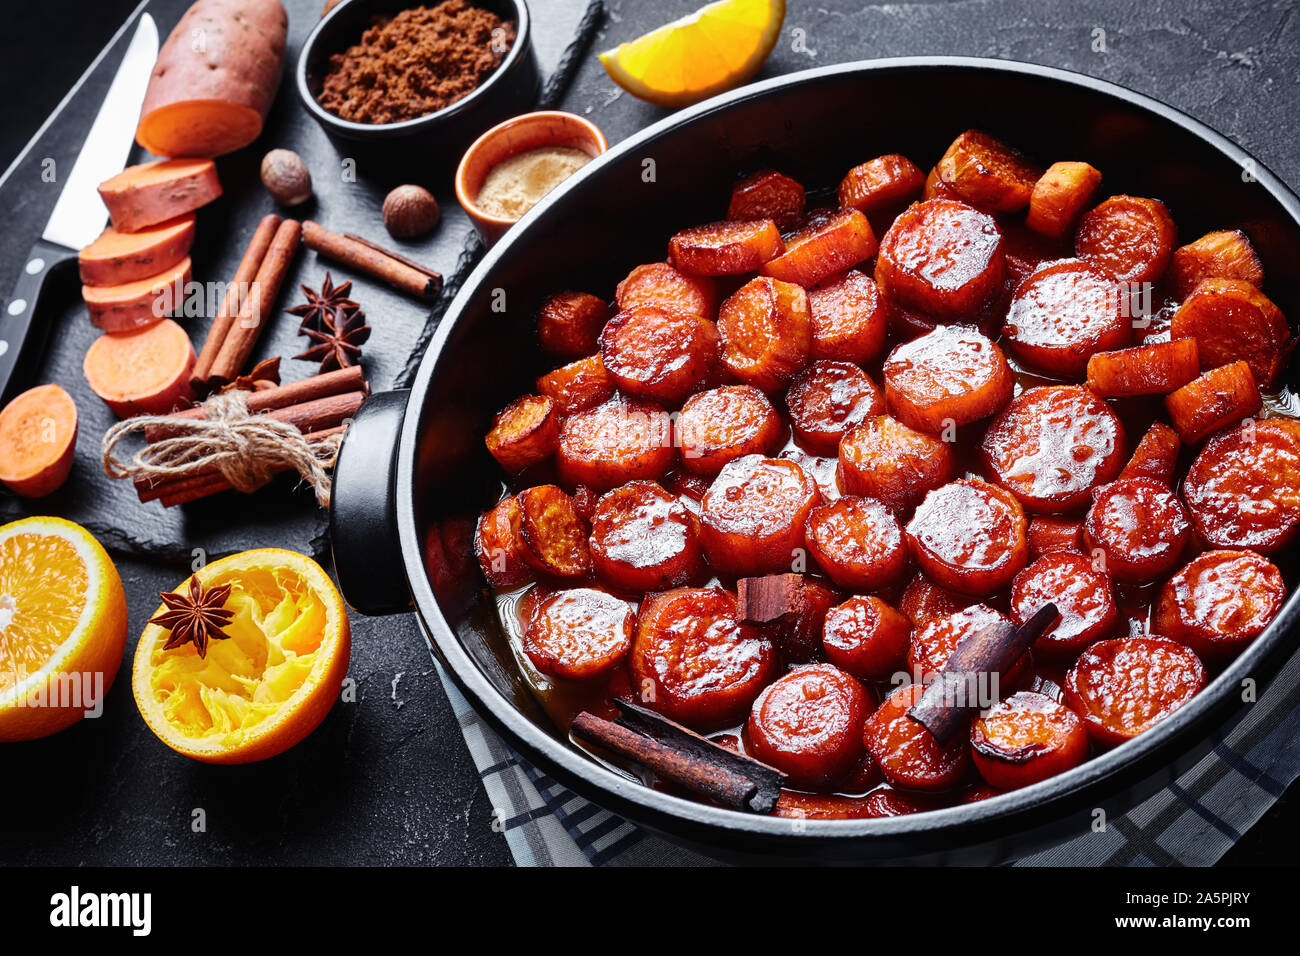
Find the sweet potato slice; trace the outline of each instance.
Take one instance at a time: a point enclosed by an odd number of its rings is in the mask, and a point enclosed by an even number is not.
[[[1084,524],[1084,540],[1088,553],[1095,559],[1104,554],[1106,568],[1116,580],[1139,583],[1152,581],[1170,572],[1178,562],[1188,541],[1191,526],[1185,507],[1168,485],[1153,478],[1131,478],[1119,480],[1097,490]]]
[[[195,218],[192,213],[175,219],[134,233],[119,232],[110,226],[95,240],[78,253],[79,274],[84,285],[113,286],[157,276],[186,258],[192,246],[195,233]]]
[[[838,200],[841,207],[856,209],[869,216],[900,208],[920,194],[924,186],[925,174],[908,158],[899,154],[886,154],[850,169],[838,187]]]
[[[808,294],[809,308],[812,327],[811,358],[839,360],[863,364],[876,358],[883,347],[889,324],[889,307],[872,278],[861,272],[851,270],[842,277],[811,290]]]
[[[768,277],[758,277],[745,284],[724,302],[719,311],[718,330],[720,335],[722,364],[740,380],[768,392],[776,390],[791,379],[807,363],[811,342],[811,324],[807,294],[800,286]]]
[[[1002,331],[1011,352],[1024,363],[1049,374],[1070,377],[1082,375],[1093,352],[1122,348],[1131,340],[1132,328],[1124,302],[1114,280],[1088,263],[1076,258],[1047,263],[1040,267],[1019,286],[1007,312]]]
[[[1109,198],[1083,215],[1075,234],[1075,251],[1077,256],[1088,261],[1120,282],[1135,284],[1160,281],[1170,262],[1177,236],[1174,222],[1164,204],[1153,199],[1118,194]]]
[[[1280,309],[1252,283],[1240,279],[1210,278],[1201,282],[1173,316],[1170,335],[1175,340],[1189,338],[1196,340],[1202,369],[1209,370],[1240,360],[1248,362],[1255,381],[1264,388],[1274,382],[1283,366],[1290,337],[1290,329]]]
[[[738,275],[757,270],[762,264],[782,253],[784,246],[779,230],[771,219],[746,221],[722,221],[690,228],[677,233],[669,240],[669,258],[675,267],[686,274],[707,276]]]
[[[991,626],[1009,623],[1007,616],[985,604],[966,598],[967,603],[950,612],[932,617],[914,626],[907,661],[909,674],[915,683],[929,684],[944,670],[950,657],[965,639]],[[1025,686],[1033,677],[1033,661],[1031,652],[1026,652],[1003,674],[999,674],[1001,688]]]
[[[538,670],[545,674],[569,680],[587,681],[604,677],[622,663],[631,647],[636,615],[629,603],[607,593],[589,588],[576,588],[557,592],[541,601],[527,626],[523,640],[523,649]]]
[[[685,275],[666,262],[638,265],[616,287],[616,303],[619,310],[628,310],[644,305],[655,305],[708,319],[714,318],[717,311],[717,291],[713,280],[706,277]]]
[[[164,414],[188,404],[192,398],[189,377],[197,357],[188,336],[182,327],[169,318],[134,332],[100,336],[88,349],[83,362],[83,371],[90,387],[119,418],[142,414]]]
[[[1155,343],[1114,351],[1096,353],[1087,362],[1087,384],[1090,390],[1101,397],[1120,397],[1167,394],[1193,380],[1199,374],[1200,366],[1196,340],[1188,338]]]
[[[743,456],[772,453],[781,442],[782,424],[779,415],[762,391],[747,385],[721,387],[697,393],[686,401],[677,417],[676,432],[683,466],[692,473],[713,477],[728,463]]]
[[[614,394],[616,386],[603,364],[601,356],[597,354],[572,362],[538,378],[535,386],[539,394],[552,398],[560,412],[565,414],[586,409],[604,402]]]
[[[856,595],[826,612],[822,640],[827,659],[843,670],[863,680],[874,681],[886,680],[902,665],[907,652],[912,625],[908,618],[878,597]]]
[[[934,791],[947,790],[958,784],[970,770],[969,742],[961,735],[942,745],[919,723],[907,716],[907,711],[920,700],[925,689],[919,684],[910,684],[896,689],[866,722],[864,732],[864,744],[888,781],[897,786],[916,791]]]
[[[1154,610],[1154,626],[1160,633],[1188,646],[1201,658],[1211,664],[1225,664],[1250,644],[1271,623],[1285,600],[1286,588],[1280,571],[1271,561],[1251,551],[1217,550],[1201,554],[1173,576],[1162,588]]]
[[[701,502],[701,527],[703,544],[710,563],[716,570],[735,575],[758,575],[791,570],[794,563],[803,553],[805,521],[820,499],[816,483],[798,464],[791,460],[766,458],[755,455],[735,460],[723,468]]]
[[[833,455],[837,453],[841,438],[846,432],[870,417],[882,414],[885,409],[884,396],[874,382],[857,366],[850,363],[821,360],[812,363],[797,375],[787,391],[785,400],[794,434],[802,447],[811,452]]]
[[[1076,519],[1047,515],[1039,515],[1030,520],[1027,533],[1030,560],[1036,560],[1046,554],[1063,551],[1077,553],[1082,553],[1082,522]]]
[[[1117,746],[1149,729],[1196,695],[1206,683],[1205,667],[1195,653],[1181,644],[1163,637],[1147,636],[1099,641],[1082,654],[1067,674],[1064,691],[1066,705],[1083,719],[1090,736],[1101,746]]]
[[[1016,575],[1011,587],[1010,615],[1017,624],[1024,624],[1047,602],[1055,603],[1059,614],[1057,622],[1039,636],[1033,644],[1033,654],[1059,661],[1069,661],[1094,641],[1110,636],[1119,620],[1109,573],[1099,569],[1092,558],[1066,551],[1056,551],[1039,558]]]
[[[146,163],[130,167],[99,185],[98,191],[108,209],[113,228],[120,232],[134,232],[190,213],[220,196],[221,190],[214,163],[209,159],[175,159]]]
[[[957,137],[935,167],[940,179],[951,188],[966,202],[989,211],[1016,212],[1028,206],[1033,188],[1042,174],[1041,170],[1020,153],[986,133],[971,128]]]
[[[492,587],[507,589],[516,588],[532,580],[535,574],[524,558],[520,529],[521,513],[517,497],[512,495],[505,498],[481,517],[477,526],[474,541],[475,554],[484,577]]]
[[[600,338],[601,359],[610,376],[624,392],[667,406],[675,405],[700,386],[715,369],[718,358],[718,333],[714,323],[698,317],[653,306],[642,306],[618,313],[605,327]]]
[[[1264,275],[1262,265],[1248,237],[1240,230],[1222,230],[1208,233],[1191,243],[1174,250],[1167,277],[1171,292],[1177,299],[1183,299],[1190,295],[1203,280],[1211,278],[1232,279],[1246,282],[1258,288],[1262,286]]]
[[[485,439],[487,449],[504,469],[513,475],[550,457],[558,443],[560,416],[554,400],[546,396],[526,395],[515,400],[495,416],[492,426]]]
[[[976,603],[976,598],[943,588],[933,582],[921,571],[914,574],[900,597],[898,605],[900,612],[911,621],[914,627],[919,627],[931,621],[944,618]]]
[[[971,595],[986,595],[1005,587],[1025,565],[1028,558],[1026,517],[1017,499],[1003,488],[973,479],[961,479],[929,492],[917,508],[905,529],[909,547],[919,566],[927,576],[943,587]]]
[[[599,500],[592,515],[590,543],[594,568],[598,576],[611,587],[630,592],[659,591],[696,582],[704,570],[704,557],[700,538],[699,521],[694,512],[676,497],[654,482],[637,481],[628,483],[604,494]]]
[[[577,512],[572,498],[555,485],[541,485],[527,489],[518,495],[520,511],[520,536],[523,558],[531,567],[540,572],[562,578],[580,578],[586,576],[592,567],[586,524]]]
[[[1189,444],[1195,444],[1214,431],[1253,415],[1262,408],[1262,399],[1248,363],[1243,360],[1206,372],[1192,382],[1165,396],[1165,404],[1173,424],[1183,442]]]
[[[855,209],[840,209],[820,221],[806,227],[788,238],[781,254],[764,262],[759,271],[764,275],[809,288],[868,259],[876,253],[878,244],[869,222],[861,212]]]
[[[1152,424],[1136,447],[1128,463],[1119,475],[1120,479],[1143,477],[1156,479],[1168,485],[1172,484],[1181,445],[1177,432],[1160,421]]]
[[[838,479],[844,493],[877,498],[901,514],[918,504],[927,492],[948,482],[954,474],[955,464],[951,446],[935,437],[912,429],[888,416],[877,416],[850,430],[843,438],[839,450]]]
[[[82,286],[82,293],[92,324],[106,332],[127,332],[156,324],[181,308],[191,276],[191,260],[186,257],[159,275],[114,286]]]
[[[1084,762],[1089,754],[1089,737],[1082,721],[1073,711],[1040,693],[1020,691],[997,703],[972,724],[970,735],[972,754],[977,771],[992,786],[1005,791],[1027,786],[1068,770]]]
[[[805,533],[808,549],[820,567],[824,569],[834,583],[844,588],[859,591],[874,591],[899,581],[909,565],[908,552],[898,520],[890,509],[877,500],[853,497],[843,497],[834,502],[814,508],[807,519]]]
[[[732,190],[726,219],[735,221],[772,220],[780,228],[788,228],[796,224],[803,215],[806,202],[805,188],[792,178],[776,171],[768,169],[757,172],[736,183]]]
[[[19,394],[0,410],[0,482],[13,493],[24,498],[44,497],[58,489],[68,477],[73,463],[78,425],[77,409],[73,400],[61,386],[52,383],[35,387]]]
[[[602,404],[568,415],[562,422],[556,455],[557,468],[561,479],[570,486],[585,485],[595,490],[605,490],[635,479],[657,479],[667,472],[676,458],[671,417],[657,406],[617,395]]]
[[[1085,162],[1058,162],[1052,164],[1034,185],[1030,196],[1026,224],[1030,229],[1047,236],[1059,238],[1070,232],[1091,199],[1102,178],[1100,171]]]
[[[566,291],[552,296],[542,307],[538,316],[538,339],[543,350],[555,356],[574,358],[589,355],[596,350],[600,333],[611,313],[605,301],[589,293]]]
[[[896,347],[885,361],[882,372],[886,399],[893,414],[908,427],[934,434],[979,420],[997,412],[1010,401],[1014,388],[1014,379],[1009,366],[999,347],[977,330],[964,326],[938,326],[930,333]]]

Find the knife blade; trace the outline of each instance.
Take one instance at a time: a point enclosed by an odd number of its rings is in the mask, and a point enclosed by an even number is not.
[[[17,283],[0,319],[0,400],[9,400],[18,367],[36,363],[33,319],[51,274],[74,259],[77,251],[98,237],[107,220],[107,211],[96,190],[99,184],[122,169],[129,155],[149,78],[158,52],[158,31],[151,15],[143,13],[79,154],[67,175],[45,229],[21,265]]]

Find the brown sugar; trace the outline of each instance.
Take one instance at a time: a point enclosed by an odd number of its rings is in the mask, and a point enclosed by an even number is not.
[[[360,42],[342,53],[331,56],[318,101],[322,107],[346,120],[372,124],[391,123],[415,118],[442,109],[469,94],[498,67],[516,39],[516,24],[462,0],[447,0],[436,5],[415,7],[376,21],[363,33]]]

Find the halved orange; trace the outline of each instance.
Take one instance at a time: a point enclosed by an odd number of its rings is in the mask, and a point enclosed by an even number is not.
[[[57,517],[30,517],[0,527],[0,741],[30,740],[50,735],[99,710],[120,666],[125,646],[127,623],[126,599],[118,572],[105,550],[90,533],[78,525]]]
[[[350,658],[350,628],[344,603],[328,574],[311,558],[286,549],[256,549],[213,561],[194,575],[204,590],[228,584],[232,588],[224,606],[235,614],[222,629],[228,638],[209,641],[203,658],[191,643],[164,651],[170,631],[152,622],[145,627],[134,655],[132,687],[139,710],[152,731],[171,749],[200,761],[228,764],[252,762],[277,755],[302,740],[318,726],[338,698]],[[175,590],[188,595],[189,578]]]
[[[697,102],[750,80],[770,54],[780,34],[785,12],[785,0],[720,0],[599,56],[610,77],[621,87],[640,98],[664,107],[680,107]]]

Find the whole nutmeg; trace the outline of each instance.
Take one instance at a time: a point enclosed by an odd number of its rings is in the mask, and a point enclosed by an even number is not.
[[[382,209],[384,224],[390,234],[396,238],[403,239],[415,238],[427,234],[437,225],[440,217],[439,206],[434,196],[423,187],[408,184],[396,187],[385,198]]]
[[[273,149],[263,157],[260,169],[261,180],[268,191],[277,202],[286,206],[300,205],[312,196],[312,183],[310,174],[305,164],[299,155],[288,149]]]

